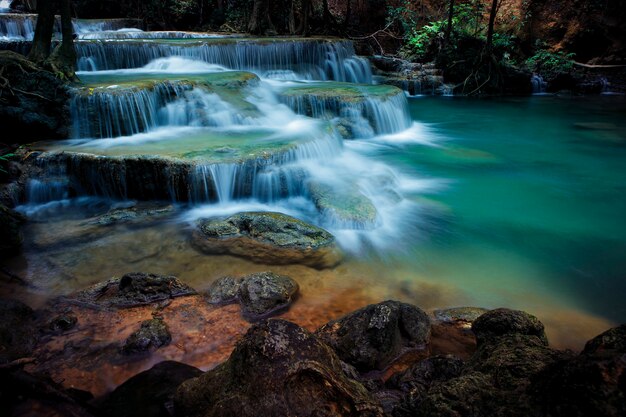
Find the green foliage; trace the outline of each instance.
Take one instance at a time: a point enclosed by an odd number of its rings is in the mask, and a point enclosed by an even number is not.
[[[409,18],[411,15],[407,12],[400,14],[397,9],[393,9],[394,16],[403,16],[405,20],[401,20],[403,28],[412,25],[410,30],[405,30],[405,46],[402,51],[405,56],[415,59],[421,60],[431,58],[440,51],[443,46],[445,35],[448,25],[448,19],[433,21],[419,28],[415,24],[416,19]],[[447,48],[455,48],[457,39],[468,37],[476,37],[481,28],[482,10],[482,3],[475,1],[467,3],[460,3],[455,6],[450,36],[450,42]]]
[[[16,156],[15,154],[11,153],[7,153],[3,155],[0,155],[0,163],[4,164],[3,165],[11,159],[9,158]],[[7,173],[7,171],[3,168],[5,167],[0,166],[0,172]]]
[[[387,23],[389,24],[395,22],[399,23],[405,36],[407,36],[414,32],[418,22],[419,18],[417,11],[412,8],[413,1],[405,0],[397,7],[388,6],[387,11]]]
[[[547,78],[553,78],[562,73],[568,73],[573,69],[574,63],[573,59],[575,55],[574,53],[567,53],[562,51],[552,52],[546,49],[538,49],[535,54],[526,60],[526,67],[532,71],[538,73]]]

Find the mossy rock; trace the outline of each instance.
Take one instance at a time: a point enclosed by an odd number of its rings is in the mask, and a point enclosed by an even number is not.
[[[270,319],[251,327],[238,343],[227,361],[197,378],[187,380],[180,385],[174,398],[177,413],[189,417],[210,417],[305,416],[383,417],[383,411],[368,391],[360,384],[346,376],[342,369],[340,360],[330,348],[311,333],[295,324],[284,320]]]
[[[196,291],[173,276],[134,272],[125,275],[119,278],[113,278],[107,281],[99,283],[70,295],[65,298],[69,302],[97,308],[129,308],[152,304],[182,296],[195,295]]]
[[[341,259],[341,254],[335,243],[334,237],[327,231],[318,227],[284,214],[271,212],[244,212],[225,218],[200,219],[197,223],[197,227],[193,234],[193,243],[202,251],[211,254],[230,254],[250,259],[256,262],[271,264],[284,264],[299,263],[319,268],[325,268],[335,266]]]
[[[301,86],[288,87],[279,93],[281,97],[312,97],[318,100],[336,100],[345,103],[361,103],[369,99],[375,99],[384,100],[403,93],[400,89],[394,86],[381,84],[381,85],[356,84],[339,82],[333,82],[331,83],[308,83]]]
[[[349,187],[339,188],[320,183],[310,182],[308,188],[312,200],[317,208],[330,224],[338,224],[344,226],[349,226],[358,229],[366,229],[371,228],[376,224],[377,216],[377,211],[372,202],[355,187]]]
[[[26,220],[24,216],[17,212],[1,204],[0,205],[0,258],[17,253],[20,249],[23,241],[23,237],[21,231],[21,226]]]

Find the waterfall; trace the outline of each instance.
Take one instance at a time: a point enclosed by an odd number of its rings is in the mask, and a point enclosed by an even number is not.
[[[344,81],[364,83],[371,83],[373,77],[367,60],[355,56],[351,41],[299,40],[281,40],[271,43],[266,43],[243,39],[226,39],[216,43],[206,39],[194,39],[183,44],[162,42],[116,41],[111,42],[97,41],[76,41],[79,71],[107,70],[143,67],[154,59],[172,56],[178,56],[224,66],[231,69],[250,71],[262,75],[268,71],[289,69],[298,74],[299,78],[310,79]]]
[[[540,74],[533,74],[531,78],[532,89],[532,93],[535,94],[541,94],[545,93],[547,87],[547,83]]]
[[[108,199],[162,200],[187,203],[195,209],[209,203],[214,213],[250,207],[287,211],[326,227],[357,251],[365,234],[385,240],[402,230],[403,213],[414,209],[415,204],[403,197],[402,177],[391,168],[359,153],[342,139],[368,138],[365,144],[396,143],[414,134],[405,93],[394,86],[373,84],[369,61],[356,55],[351,41],[277,38],[272,41],[181,32],[143,32],[138,25],[122,21],[76,21],[79,76],[83,84],[72,89],[71,107],[73,140],[44,145],[41,154],[32,156],[36,174],[27,185],[27,200],[34,205],[82,196],[96,196]]]
[[[2,13],[0,16],[0,41],[32,41],[34,35],[37,19],[37,14]],[[142,24],[141,20],[133,19],[72,19],[73,25],[73,31],[80,36],[93,36],[99,39],[103,39],[98,33],[105,31],[115,31],[122,30],[120,33],[131,32]],[[60,17],[56,16],[53,30],[56,36],[60,36]]]
[[[72,19],[74,32],[79,35],[88,35],[86,34],[97,36],[98,33],[103,33],[108,39],[109,35],[112,31],[129,32],[138,32],[142,33],[140,29],[143,25],[143,22],[139,19]],[[102,36],[97,39],[102,39]]]
[[[188,86],[165,81],[154,85],[151,89],[139,88],[126,89],[117,92],[115,88],[104,88],[73,96],[70,103],[70,107],[73,123],[73,138],[109,138],[132,135],[149,130],[167,122],[171,116],[167,111],[165,117],[161,117],[162,111],[168,102],[170,102],[183,95]]]
[[[359,138],[370,137],[377,134],[384,134],[395,133],[409,128],[412,122],[408,109],[408,105],[405,95],[399,90],[390,96],[372,96],[365,93],[356,101],[354,96],[343,98],[339,95],[292,94],[280,95],[280,100],[297,113],[317,118],[327,119],[340,118],[338,122],[345,129],[350,130],[344,134],[352,138]]]
[[[0,14],[0,41],[17,41],[32,40],[34,36],[36,21],[36,15],[4,14]]]

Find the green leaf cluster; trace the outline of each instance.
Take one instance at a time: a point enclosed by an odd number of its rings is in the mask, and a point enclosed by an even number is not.
[[[11,157],[17,156],[15,154],[11,153],[5,153],[7,154],[0,155],[0,162],[4,163],[3,164],[9,161]],[[1,165],[0,167],[0,172],[2,172],[7,173],[7,172]]]
[[[553,78],[562,73],[568,73],[573,69],[575,53],[568,53],[561,51],[554,52],[546,49],[538,49],[533,56],[529,57],[525,62],[526,66],[529,70],[540,74],[546,78]]]

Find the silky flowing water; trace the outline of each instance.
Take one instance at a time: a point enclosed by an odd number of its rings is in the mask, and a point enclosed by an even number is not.
[[[46,155],[72,155],[66,164],[50,158],[39,161],[43,176],[29,181],[27,202],[18,208],[29,217],[23,255],[10,261],[7,266],[31,286],[2,285],[2,292],[25,300],[32,305],[42,305],[46,300],[131,271],[174,274],[201,291],[219,277],[269,270],[290,275],[301,284],[301,296],[288,313],[288,319],[316,324],[372,302],[393,298],[412,303],[428,310],[464,305],[519,308],[537,315],[545,324],[553,346],[579,349],[584,341],[626,318],[623,300],[626,290],[626,188],[626,102],[621,96],[579,97],[543,96],[507,99],[411,98],[372,84],[369,68],[346,41],[294,40],[214,39],[147,33],[134,29],[112,33],[91,31],[90,39],[79,45],[83,82],[72,101],[74,140],[34,146]],[[191,246],[190,237],[195,219],[252,210],[283,212],[329,229],[347,255],[345,261],[334,269],[318,270],[298,265],[282,266],[256,264],[237,257],[202,255]],[[85,179],[70,171],[80,165],[85,154],[106,162],[126,157],[161,158],[188,168],[186,193],[165,182],[160,201],[139,202],[131,193],[144,180],[96,166]],[[102,214],[127,207],[161,211],[138,221],[102,223]],[[330,208],[315,207],[310,185],[330,190]],[[255,73],[241,79],[241,70]],[[98,29],[98,23],[82,23]]]

